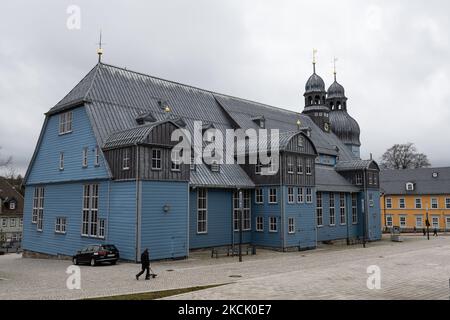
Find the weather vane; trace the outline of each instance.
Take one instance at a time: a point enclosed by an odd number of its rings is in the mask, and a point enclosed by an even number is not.
[[[334,80],[336,81],[337,70],[336,63],[338,60],[338,58],[334,57],[333,60],[333,68]]]
[[[99,64],[101,62],[101,58],[103,53],[103,50],[102,45],[104,45],[102,42],[102,30],[100,30],[100,33],[98,46],[99,46],[97,50],[98,58],[98,60]]]

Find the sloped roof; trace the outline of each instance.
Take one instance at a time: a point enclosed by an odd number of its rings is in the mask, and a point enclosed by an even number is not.
[[[369,169],[371,168],[379,170],[378,164],[373,160],[364,160],[356,159],[358,160],[344,161],[338,162],[335,168],[336,168],[337,171],[343,171],[356,170]]]
[[[306,115],[243,99],[229,96],[158,78],[106,64],[100,62],[84,77],[72,91],[50,110],[48,114],[56,113],[66,109],[74,103],[83,102],[97,138],[99,145],[111,144],[112,134],[124,135],[139,136],[139,130],[130,132],[125,131],[136,127],[136,117],[143,114],[150,112],[158,122],[165,119],[167,115],[161,108],[161,102],[167,103],[174,117],[181,117],[186,124],[186,129],[193,133],[194,121],[200,120],[205,123],[213,124],[215,128],[222,131],[239,127],[244,129],[251,128],[259,129],[258,125],[252,120],[256,116],[264,116],[266,129],[279,129],[281,133],[298,131],[297,120],[301,121],[301,126],[311,128],[311,138],[319,153],[331,155],[339,155],[339,159],[345,161],[356,159],[352,152],[332,133],[325,133]],[[221,171],[224,181],[233,181],[231,172],[239,172],[246,180],[247,185],[254,184],[244,171],[235,168]],[[196,180],[195,173],[192,177],[192,182]],[[212,176],[210,182],[214,184]]]
[[[382,170],[380,173],[380,190],[386,194],[397,194],[401,195],[405,194],[446,194],[450,196],[450,167],[443,167],[441,168],[426,168],[397,170]],[[413,191],[406,191],[406,184],[409,182],[415,183],[415,187]],[[437,177],[433,177],[433,173],[437,173]]]
[[[3,215],[12,214],[22,214],[23,212],[24,199],[22,195],[9,183],[2,177],[0,177],[0,199],[3,201],[8,201],[14,199],[17,201],[15,210],[11,210],[8,208],[2,208],[1,212],[2,212]]]
[[[350,183],[342,176],[333,169],[333,167],[328,166],[316,165],[316,187],[318,191],[339,192],[357,192],[360,190]]]

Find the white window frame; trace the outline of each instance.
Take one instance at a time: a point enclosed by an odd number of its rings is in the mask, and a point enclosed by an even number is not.
[[[181,160],[180,156],[183,156],[178,153],[179,152],[174,152],[173,156],[175,157],[172,159],[171,160],[171,171],[178,172],[182,171],[181,170]]]
[[[257,216],[256,219],[256,231],[259,232],[264,232],[264,217],[262,216]]]
[[[352,209],[352,224],[357,224],[358,222],[358,216],[357,205],[358,201],[357,198],[357,194],[355,193],[352,194],[352,200],[351,198],[352,204],[351,203]]]
[[[433,198],[430,199],[430,209],[437,209],[439,208],[438,203],[438,198],[433,197]]]
[[[422,199],[420,198],[415,198],[415,208],[418,209],[422,209]]]
[[[303,175],[304,171],[303,166],[304,168],[303,159],[304,158],[298,157],[297,157],[297,174],[299,175]]]
[[[405,185],[407,191],[414,191],[414,184],[415,183],[410,182],[406,183],[406,187]]]
[[[450,216],[446,215],[448,216],[445,216],[446,229],[450,229]]]
[[[8,225],[8,219],[7,218],[3,218],[1,219],[2,223],[3,224],[1,224],[3,228],[6,228]]]
[[[331,226],[335,226],[336,224],[335,204],[335,193],[331,192],[329,194],[329,225]]]
[[[250,190],[242,190],[243,200],[242,224],[242,231],[251,231],[251,201]],[[239,191],[233,191],[233,227],[235,232],[239,232],[239,210],[240,212],[239,203]]]
[[[67,134],[72,132],[72,126],[73,116],[72,111],[67,111],[69,112],[61,113],[59,116],[59,135],[62,135]]]
[[[207,234],[208,232],[208,190],[205,188],[198,188],[197,191],[197,234]]]
[[[405,215],[399,215],[399,224],[400,228],[407,228],[407,216]]]
[[[305,199],[304,194],[304,188],[300,187],[297,187],[297,203],[304,203]]]
[[[122,163],[122,170],[127,171],[125,170],[130,170],[130,152],[129,148],[125,148],[124,150],[123,148]]]
[[[288,217],[288,234],[295,234],[295,218],[293,217]]]
[[[305,164],[306,169],[305,172],[306,170],[306,175],[312,175],[312,163],[311,159],[307,158],[306,161],[306,166]]]
[[[256,188],[255,191],[255,204],[263,204],[264,202],[264,196],[263,189],[261,188]]]
[[[62,234],[66,234],[66,229],[67,221],[66,217],[56,217],[55,222],[55,233]]]
[[[363,178],[362,173],[356,173],[355,175],[355,179],[356,185],[362,185],[363,183]]]
[[[317,227],[322,227],[323,225],[323,199],[322,192],[317,192],[316,195],[316,221]]]
[[[16,203],[13,201],[12,200],[9,204],[9,210],[15,210],[16,208]]]
[[[386,209],[392,209],[392,198],[388,197],[387,199],[386,197]]]
[[[87,184],[83,186],[83,204],[82,213],[81,232],[81,236],[85,237],[98,238],[99,236],[99,184]]]
[[[288,174],[292,174],[294,173],[294,169],[293,158],[292,156],[287,156],[287,170]]]
[[[255,165],[255,175],[261,175],[262,165],[259,161],[258,159],[258,161]]]
[[[153,150],[152,148],[152,155],[151,166],[152,170],[162,170],[162,151],[163,150],[154,148]]]
[[[269,188],[269,202],[267,203],[272,204],[277,204],[278,202],[277,192],[277,188]]]
[[[294,187],[288,187],[288,203],[290,204],[294,204],[295,202],[294,191]]]
[[[15,218],[11,218],[10,221],[10,227],[16,227],[16,219]]]
[[[416,215],[415,218],[415,224],[416,228],[422,228],[424,227],[424,223],[423,216],[421,215]],[[420,226],[418,223],[420,217]]]
[[[84,147],[82,151],[82,166],[83,168],[87,168],[88,166],[88,148],[86,147]]]
[[[312,188],[306,188],[306,203],[311,204],[309,203],[313,203]]]
[[[62,170],[60,171],[64,170],[64,152],[60,152],[59,157],[59,170]]]
[[[100,150],[99,146],[96,146],[95,151],[94,166],[99,166],[100,164]]]
[[[446,209],[450,209],[450,198],[445,198]]]
[[[35,190],[33,201],[32,220],[32,224],[36,224],[36,228],[38,231],[42,231],[43,227],[43,223],[44,197],[44,192],[45,192],[43,187],[36,187]]]
[[[302,136],[298,136],[297,142],[297,146],[303,148],[304,146],[304,137]]]
[[[99,224],[98,229],[99,227],[99,232],[98,237],[102,239],[104,239],[106,236],[106,219],[102,218],[100,219],[99,220]]]
[[[398,204],[400,209],[406,209],[406,202],[405,198],[399,198],[399,200]]]
[[[278,231],[278,220],[276,216],[270,216],[269,219],[269,233],[277,233]]]
[[[433,229],[435,228],[439,229],[440,227],[440,221],[439,216],[434,215],[433,217],[432,215],[431,225]],[[437,219],[437,226],[435,226],[435,219]]]
[[[387,214],[386,217],[386,226],[389,227],[393,227],[393,215],[389,214]]]
[[[342,225],[346,225],[347,221],[346,208],[346,197],[345,193],[340,193],[339,196],[339,201],[340,219],[340,224]]]

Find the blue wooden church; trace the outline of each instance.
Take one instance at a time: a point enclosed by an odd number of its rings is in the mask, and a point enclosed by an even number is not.
[[[180,258],[189,257],[189,250],[238,244],[240,192],[243,196],[243,241],[253,245],[280,250],[303,250],[315,248],[319,242],[337,240],[378,240],[381,236],[379,198],[379,167],[374,161],[360,159],[359,125],[348,113],[344,88],[335,81],[326,91],[324,80],[314,72],[307,82],[304,94],[305,104],[302,112],[295,112],[162,79],[99,62],[63,99],[47,112],[40,136],[25,178],[26,189],[23,230],[24,256],[71,255],[84,246],[95,243],[114,243],[124,259],[138,261],[142,250],[149,247],[152,259]],[[170,138],[172,132],[180,127],[193,131],[195,121],[201,120],[205,129],[215,130],[261,128],[280,130],[280,167],[275,175],[261,175],[261,164],[181,164],[171,161],[170,153],[174,145]]]

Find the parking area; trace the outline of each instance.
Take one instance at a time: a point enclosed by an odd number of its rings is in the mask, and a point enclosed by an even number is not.
[[[259,249],[256,256],[244,256],[244,262],[239,263],[237,257],[210,258],[211,251],[193,253],[189,260],[154,262],[152,267],[159,277],[149,281],[136,281],[134,277],[140,266],[133,263],[120,263],[114,267],[108,265],[95,267],[81,266],[81,289],[67,289],[66,282],[70,274],[66,274],[67,267],[71,266],[71,261],[31,259],[23,259],[19,254],[0,255],[0,299],[75,299],[182,288],[195,286],[226,283],[227,285],[177,296],[169,297],[173,299],[369,299],[449,299],[450,259],[450,236],[442,236],[428,240],[420,236],[406,236],[404,242],[398,243],[391,242],[386,238],[382,241],[366,246],[324,245],[314,251],[283,253]],[[367,289],[368,266],[378,266],[381,273],[381,289]]]

